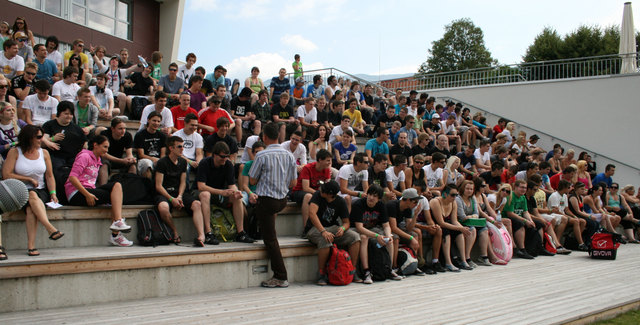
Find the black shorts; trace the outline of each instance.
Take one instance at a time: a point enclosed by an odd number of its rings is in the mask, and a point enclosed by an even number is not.
[[[458,235],[462,235],[462,232],[456,230],[452,230],[442,227],[442,232],[443,238],[447,236],[448,234],[451,238],[451,240],[455,240],[455,239]]]
[[[289,196],[291,201],[296,202],[300,207],[302,204],[303,200],[307,193],[308,194],[312,194],[305,191],[301,190],[297,191],[292,191]]]
[[[193,212],[191,208],[192,204],[196,201],[195,197],[190,194],[186,192],[185,192],[182,197],[184,207],[189,214],[191,216]],[[174,210],[173,209],[173,206],[169,200],[165,197],[159,194],[155,196],[154,201],[154,205],[157,207],[160,203],[165,202],[169,205],[170,211]]]
[[[104,204],[111,203],[111,195],[112,189],[116,182],[110,182],[93,189],[87,189],[88,192],[92,194],[97,197],[96,205],[100,205]],[[72,197],[68,199],[70,205],[79,206],[88,206],[85,196],[78,191]]]
[[[117,162],[113,162],[107,159],[103,158],[102,163],[107,166],[108,173],[111,174],[113,170],[114,171],[120,173],[127,173],[129,168],[129,166],[125,164],[122,164]]]
[[[42,202],[45,204],[51,200],[49,192],[46,187],[41,189],[37,189],[33,188],[28,190],[28,191],[33,192],[35,192]],[[26,211],[27,207],[31,206],[27,203],[21,210]]]

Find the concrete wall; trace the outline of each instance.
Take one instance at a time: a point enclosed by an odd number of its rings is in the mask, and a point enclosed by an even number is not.
[[[488,123],[494,126],[499,115],[518,123],[518,130],[524,130],[528,136],[535,133],[541,137],[540,144],[547,150],[552,148],[553,143],[560,142],[566,148],[573,148],[578,153],[582,151],[590,152],[597,162],[599,171],[603,171],[606,164],[613,163],[617,166],[614,180],[622,185],[630,183],[640,186],[640,147],[637,143],[640,139],[640,74],[621,75],[558,80],[433,90],[427,91],[429,95],[439,98],[450,97],[471,107],[474,113],[473,106],[494,114],[488,117]]]

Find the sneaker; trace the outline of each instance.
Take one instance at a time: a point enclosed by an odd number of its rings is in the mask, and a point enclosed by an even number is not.
[[[540,250],[539,255],[546,256],[555,256],[555,254],[551,252],[550,252],[544,248]]]
[[[469,266],[474,269],[478,267],[479,266],[470,259],[467,259],[466,261]]]
[[[425,274],[432,275],[438,274],[437,273],[432,266],[428,265],[425,265],[425,267],[421,268]]]
[[[325,274],[319,273],[318,271],[318,279],[316,283],[316,284],[320,286],[324,286],[328,284],[328,276]]]
[[[113,222],[110,227],[110,230],[114,231],[129,232],[131,231],[131,226],[127,225],[124,218],[123,218]]]
[[[476,260],[476,264],[482,266],[490,266],[492,265],[489,261],[487,257],[481,258],[483,257],[478,257]]]
[[[396,269],[392,269],[392,276],[393,278],[393,274],[394,274],[402,278],[403,279],[407,277],[402,273],[403,272],[398,269],[400,268],[394,268]]]
[[[351,282],[357,283],[361,283],[364,281],[358,276],[357,271],[356,273],[354,273],[353,277],[353,281]]]
[[[445,264],[445,269],[450,272],[460,272],[460,269],[459,269],[453,265],[451,264],[447,264],[446,266]]]
[[[371,284],[373,283],[372,276],[370,271],[366,271],[364,276],[364,280],[363,283],[366,284]]]
[[[557,254],[559,254],[566,255],[571,254],[571,250],[569,250],[561,246],[560,246],[556,248],[557,252]]]
[[[520,258],[527,259],[534,259],[534,257],[529,254],[526,250],[522,249],[518,249],[517,251],[516,249],[516,256]]]
[[[261,283],[262,287],[273,288],[279,287],[281,288],[285,288],[289,286],[289,284],[287,280],[281,280],[274,277],[271,278],[271,279],[264,281]]]
[[[205,234],[205,244],[213,245],[217,245],[219,244],[219,240],[213,235],[214,234],[210,232]]]
[[[424,276],[427,274],[419,268],[418,267],[414,273],[414,275],[419,276]]]
[[[235,238],[235,242],[249,243],[253,243],[257,241],[255,240],[248,235],[245,231],[244,231],[237,233],[237,234]]]
[[[435,262],[437,263],[433,263],[432,266],[433,270],[437,271],[435,272],[443,273],[447,271],[439,262]]]
[[[472,267],[468,264],[465,262],[466,263],[462,263],[459,268],[461,269],[468,270],[473,270],[473,267]]]
[[[390,275],[390,279],[392,280],[399,281],[403,279],[403,276],[398,275],[395,270],[392,270]]]
[[[133,245],[133,242],[126,239],[120,232],[116,237],[110,236],[109,241],[111,244],[115,246],[128,247]]]
[[[578,250],[581,251],[588,251],[589,249],[587,245],[583,243],[578,245]]]

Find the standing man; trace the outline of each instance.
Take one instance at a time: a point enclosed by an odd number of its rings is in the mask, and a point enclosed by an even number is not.
[[[294,80],[303,76],[303,64],[301,63],[301,59],[299,54],[295,54],[294,57],[294,62],[292,63],[292,67],[294,71]]]
[[[296,163],[293,155],[281,147],[278,143],[279,129],[277,125],[272,123],[265,126],[263,130],[263,139],[268,148],[257,153],[249,174],[251,185],[257,185],[255,193],[259,196],[256,207],[256,214],[259,220],[259,224],[266,249],[271,260],[271,266],[274,273],[273,278],[262,282],[262,286],[271,288],[278,287],[288,287],[287,273],[275,231],[275,222],[276,214],[286,206],[288,190],[295,185],[297,180]]]

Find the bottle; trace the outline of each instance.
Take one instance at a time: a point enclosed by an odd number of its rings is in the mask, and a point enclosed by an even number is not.
[[[138,59],[140,63],[144,68],[148,67],[148,64],[144,58],[140,55],[138,55]]]

